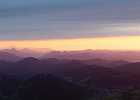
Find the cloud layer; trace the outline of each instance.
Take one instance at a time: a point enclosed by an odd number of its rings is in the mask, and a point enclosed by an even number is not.
[[[138,0],[83,0],[11,0],[0,0],[0,38],[1,40],[5,40],[36,39],[40,39],[63,38],[74,38],[89,37],[103,36],[130,35],[140,35],[140,1]]]

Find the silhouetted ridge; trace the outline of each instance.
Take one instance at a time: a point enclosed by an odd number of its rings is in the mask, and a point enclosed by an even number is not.
[[[36,58],[32,57],[27,57],[29,58],[25,58],[19,61],[18,63],[35,63],[40,61]]]
[[[19,94],[22,99],[23,100],[82,100],[86,98],[86,100],[88,96],[89,98],[89,92],[84,88],[75,84],[71,83],[59,78],[49,74],[50,75],[44,75],[43,74],[35,76],[30,79],[26,81],[25,82],[19,90]]]
[[[135,62],[137,63],[131,63],[121,66],[116,67],[115,69],[120,71],[121,72],[128,72],[130,74],[139,75],[140,77],[140,62]]]

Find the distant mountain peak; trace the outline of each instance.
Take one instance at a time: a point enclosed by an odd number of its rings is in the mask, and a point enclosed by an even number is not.
[[[12,53],[11,53],[4,51],[0,51],[0,60],[9,61],[16,61],[20,59],[21,57],[18,56]]]
[[[28,57],[26,58],[25,58],[19,61],[19,63],[35,63],[40,61],[36,58],[32,57]]]

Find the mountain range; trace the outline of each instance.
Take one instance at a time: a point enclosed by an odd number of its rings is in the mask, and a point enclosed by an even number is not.
[[[62,52],[64,53],[57,52],[53,54],[53,52],[47,53],[48,55],[39,56],[35,57],[27,57],[20,55],[21,51],[17,54],[15,49],[11,50],[16,52],[15,53],[10,50],[0,51],[0,100],[37,100],[47,100],[45,99],[54,100],[58,99],[65,100],[86,100],[91,98],[95,98],[98,100],[102,100],[100,97],[111,94],[111,96],[115,95],[111,93],[119,93],[122,95],[126,93],[121,93],[122,91],[126,91],[130,88],[134,87],[136,89],[140,89],[140,62],[133,62],[123,59],[124,60],[114,59],[106,59],[100,58],[95,57],[89,53],[85,54],[77,52],[73,52],[72,55],[69,55],[70,52]],[[92,59],[87,59],[86,56],[91,55],[88,57],[92,57]],[[127,100],[126,98],[121,100]],[[66,58],[65,56],[66,53]]]
[[[140,71],[138,68],[140,67],[140,63],[132,63],[126,64],[122,66],[111,67],[107,67],[96,65],[89,65],[83,62],[76,60],[67,60],[51,59],[41,60],[31,57],[27,57],[29,58],[25,58],[16,62],[0,61],[0,73],[4,75],[12,76],[18,78],[28,78],[38,74],[44,74],[49,73],[53,75],[61,77],[69,81],[84,85],[92,84],[93,86],[105,88],[115,88],[128,87],[132,85],[136,85],[138,86],[140,82]],[[137,66],[137,70],[136,68]]]

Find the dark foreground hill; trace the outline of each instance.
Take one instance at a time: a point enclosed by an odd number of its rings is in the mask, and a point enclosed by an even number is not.
[[[49,74],[40,74],[24,80],[22,80],[11,78],[6,77],[1,79],[0,82],[0,100],[86,100],[93,96],[93,92],[91,92],[86,88],[82,86],[76,84],[63,79],[64,78],[59,78]]]
[[[18,94],[21,99],[26,100],[59,100],[57,99],[62,100],[86,100],[91,97],[91,93],[87,89],[83,87],[67,81],[51,75],[49,74],[50,75],[45,75],[41,74],[43,75],[38,75],[31,78],[24,82],[23,83],[18,90]]]

